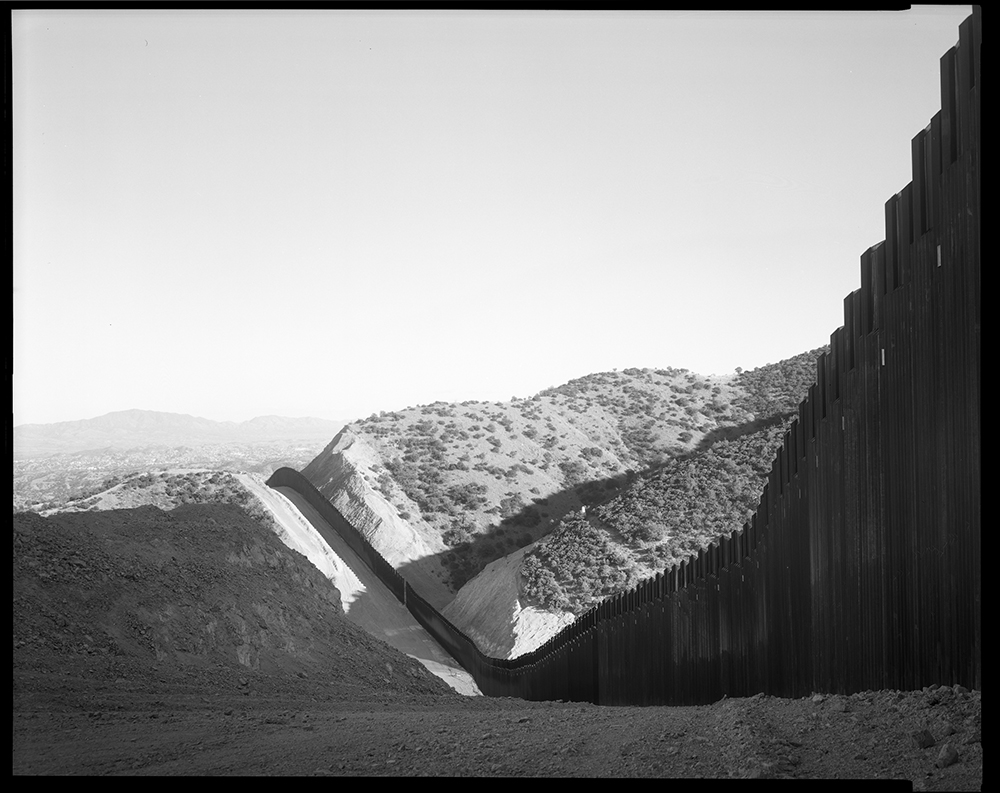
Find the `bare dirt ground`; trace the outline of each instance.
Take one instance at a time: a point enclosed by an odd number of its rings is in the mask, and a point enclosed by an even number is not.
[[[902,780],[901,786],[925,790],[979,790],[982,785],[981,694],[953,687],[905,693],[887,691],[791,700],[759,696],[698,707],[611,708],[575,703],[530,703],[512,699],[460,696],[413,659],[380,642],[342,616],[337,591],[318,570],[239,510],[229,506],[189,506],[166,512],[153,508],[55,516],[13,516],[13,774],[362,775],[649,777]]]
[[[917,790],[981,790],[982,748],[978,735],[979,696],[948,696],[948,704],[928,705],[929,695],[887,692],[814,701],[767,698],[734,699],[703,707],[612,708],[572,703],[528,703],[519,700],[426,695],[375,697],[354,694],[337,683],[265,679],[249,674],[246,687],[200,685],[184,678],[122,683],[113,687],[67,677],[33,678],[31,689],[15,695],[13,770],[15,774],[114,774],[535,776],[909,780]],[[935,743],[921,749],[911,734],[929,726]],[[941,758],[957,756],[949,766]]]

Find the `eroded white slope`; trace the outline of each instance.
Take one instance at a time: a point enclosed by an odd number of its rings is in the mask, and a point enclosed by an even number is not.
[[[252,474],[242,473],[235,476],[253,493],[271,513],[277,524],[279,537],[286,546],[301,553],[328,578],[341,593],[341,601],[345,614],[349,614],[351,605],[365,589],[359,577],[332,549],[315,528],[289,500],[285,495],[267,486],[259,477]]]
[[[481,693],[470,675],[446,653],[316,511],[298,494],[290,488],[269,489],[255,474],[240,474],[239,478],[260,500],[274,516],[281,529],[279,535],[287,546],[302,553],[328,577],[340,591],[347,618],[373,635],[422,663],[428,670],[442,679],[461,694],[476,695]]]
[[[445,574],[439,560],[440,554],[448,550],[438,533],[417,517],[408,521],[401,518],[395,508],[369,483],[375,481],[384,462],[377,451],[346,427],[331,443],[302,473],[332,504],[349,523],[360,531],[368,541],[427,601],[440,610],[455,597],[445,581]]]
[[[384,462],[376,450],[348,427],[302,472],[313,484],[429,602],[472,639],[482,652],[496,658],[512,658],[539,647],[575,618],[570,612],[550,612],[521,604],[518,595],[519,568],[528,546],[490,564],[455,595],[444,582],[439,557],[447,548],[436,531],[420,519],[403,520],[392,505],[369,483],[376,480]]]
[[[465,584],[454,599],[442,612],[444,616],[473,640],[482,652],[496,658],[515,658],[540,646],[574,620],[574,615],[569,612],[550,612],[530,606],[522,606],[519,596],[519,572],[523,555],[531,549],[533,544],[491,563],[473,579]]]

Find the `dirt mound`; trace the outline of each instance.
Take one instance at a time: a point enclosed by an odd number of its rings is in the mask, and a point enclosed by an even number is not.
[[[235,690],[248,687],[251,675],[262,688],[269,676],[285,685],[290,681],[309,681],[329,692],[347,692],[351,698],[390,697],[400,694],[451,694],[449,689],[414,660],[390,648],[343,618],[338,591],[316,568],[237,507],[229,505],[189,505],[166,512],[154,507],[42,517],[31,513],[14,514],[14,691],[44,688],[54,675],[100,683],[172,678],[199,679]]]

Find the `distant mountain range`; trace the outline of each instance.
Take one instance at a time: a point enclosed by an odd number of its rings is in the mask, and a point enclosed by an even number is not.
[[[343,427],[345,422],[314,418],[290,418],[271,415],[258,417],[242,422],[221,422],[184,414],[133,409],[113,412],[91,419],[43,424],[25,424],[13,427],[13,443],[14,459],[26,459],[99,450],[122,450],[158,446],[173,448],[183,446],[201,446],[213,444],[245,444],[278,441],[327,441]]]

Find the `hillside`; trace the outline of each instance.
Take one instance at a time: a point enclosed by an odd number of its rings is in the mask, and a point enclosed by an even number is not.
[[[28,513],[14,514],[14,691],[45,675],[89,675],[130,685],[160,675],[211,679],[229,689],[238,689],[249,673],[258,673],[263,685],[269,676],[335,681],[343,678],[357,696],[384,696],[392,691],[446,694],[451,690],[416,662],[367,634],[341,615],[339,591],[304,557],[284,546],[274,533],[232,504],[183,505],[167,513],[155,507],[44,516]]]
[[[365,504],[369,524],[391,521],[411,527],[426,547],[405,560],[384,536],[381,540],[400,563],[436,553],[443,565],[442,584],[454,592],[492,561],[547,534],[562,515],[616,493],[635,472],[693,450],[710,433],[754,418],[733,402],[743,393],[726,377],[705,377],[683,370],[628,370],[587,376],[529,398],[502,403],[480,402],[440,403],[376,415],[350,425],[302,472],[335,503]],[[343,499],[344,490],[352,490],[351,499]]]
[[[47,517],[76,513],[90,513],[151,507],[171,511],[186,505],[235,505],[259,525],[274,533],[287,548],[305,557],[340,592],[340,602],[348,620],[417,661],[460,693],[479,694],[471,678],[424,630],[409,613],[312,509],[293,494],[269,488],[260,474],[207,470],[175,470],[131,475],[119,480],[107,480],[102,490],[42,512]]]
[[[622,492],[584,515],[574,514],[562,519],[554,532],[526,555],[521,571],[524,584],[522,592],[528,604],[581,613],[607,597],[676,564],[746,523],[755,512],[775,455],[815,377],[815,362],[824,347],[777,363],[738,373],[733,383],[742,391],[734,400],[734,407],[752,418],[740,426],[724,426],[702,440],[697,449],[644,472]]]
[[[375,415],[347,426],[302,473],[438,608],[476,639],[485,652],[504,654],[524,652],[527,641],[544,641],[552,630],[527,625],[532,618],[556,627],[597,600],[622,589],[741,524],[751,514],[785,425],[813,380],[818,349],[777,364],[725,377],[701,375],[678,369],[635,369],[590,375],[530,397],[503,403],[440,403]],[[514,576],[504,586],[473,582],[480,575]],[[519,556],[520,566],[511,565],[507,556],[548,538]],[[499,590],[517,595],[513,600],[494,597]]]
[[[739,374],[733,380],[739,391],[732,405],[748,419],[739,425],[724,425],[702,439],[695,449],[632,477],[623,491],[590,508],[565,515],[544,539],[526,550],[518,567],[497,564],[489,567],[461,591],[444,612],[487,652],[512,658],[536,648],[574,618],[606,598],[635,586],[638,582],[668,568],[725,534],[739,528],[754,513],[774,456],[800,402],[814,380],[815,360],[821,349]],[[483,599],[484,591],[517,591],[514,600]],[[511,576],[515,579],[503,585],[488,579]],[[509,616],[508,621],[495,619],[499,612]]]

